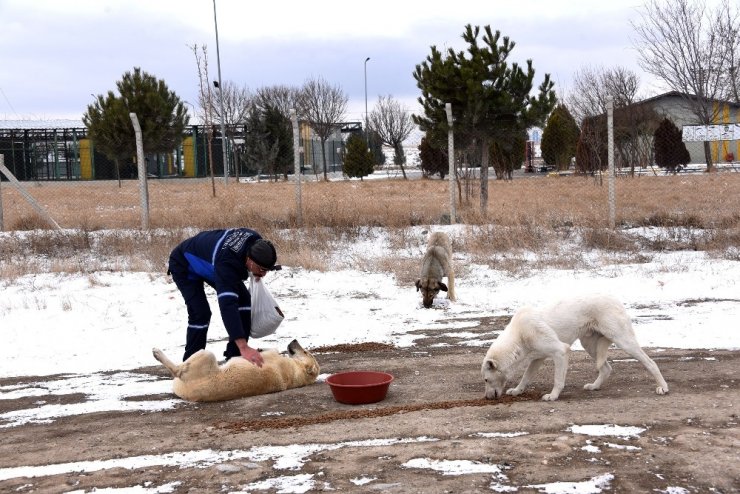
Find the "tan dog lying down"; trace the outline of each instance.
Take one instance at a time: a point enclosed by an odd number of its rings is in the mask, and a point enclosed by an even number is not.
[[[173,390],[176,395],[184,400],[200,402],[222,401],[276,392],[299,387],[314,383],[319,373],[319,365],[313,356],[301,347],[294,339],[288,346],[289,355],[285,356],[274,350],[266,350],[262,352],[264,362],[261,368],[240,357],[231,358],[220,367],[213,353],[206,350],[200,350],[178,365],[173,362],[159,349],[153,349],[153,354],[174,376]]]

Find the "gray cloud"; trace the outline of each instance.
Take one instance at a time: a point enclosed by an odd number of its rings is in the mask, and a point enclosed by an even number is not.
[[[364,109],[364,60],[368,55],[368,101],[371,106],[379,95],[392,94],[399,99],[414,101],[419,93],[412,75],[415,65],[423,61],[430,52],[430,47],[463,49],[461,37],[465,22],[480,25],[489,24],[517,43],[511,58],[521,63],[532,58],[539,83],[545,73],[550,73],[558,86],[567,87],[574,72],[584,65],[625,66],[639,72],[630,42],[629,18],[635,15],[634,7],[593,4],[592,9],[608,9],[608,13],[564,8],[562,13],[510,13],[490,7],[470,9],[468,22],[446,17],[443,11],[411,26],[390,36],[381,24],[364,28],[357,34],[336,36],[313,19],[318,35],[307,36],[285,30],[280,16],[257,20],[244,17],[244,29],[248,31],[250,22],[274,23],[274,34],[251,39],[231,30],[239,23],[227,17],[219,21],[222,77],[252,89],[273,84],[301,85],[308,77],[319,76],[342,87],[350,96],[352,118],[358,118]],[[0,119],[69,117],[82,114],[94,95],[113,89],[123,73],[137,66],[165,81],[183,100],[196,101],[198,83],[194,57],[187,45],[208,44],[212,79],[216,77],[216,51],[212,12],[200,5],[198,22],[179,14],[177,9],[194,8],[174,1],[148,12],[146,2],[104,0],[86,3],[87,9],[51,9],[34,10],[35,3],[0,0],[0,15],[6,23],[0,33],[0,59],[5,64],[0,74]],[[357,22],[348,9],[335,15],[332,23]],[[226,7],[218,12],[221,18],[230,14]],[[377,35],[362,34],[376,30]]]

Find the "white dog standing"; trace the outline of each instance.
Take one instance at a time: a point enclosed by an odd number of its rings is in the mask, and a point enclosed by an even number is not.
[[[519,364],[529,364],[517,387],[506,390],[506,395],[520,395],[544,361],[550,357],[554,362],[554,385],[550,393],[544,395],[541,400],[550,401],[557,400],[564,386],[568,363],[568,355],[571,345],[578,339],[590,356],[595,359],[598,376],[594,382],[583,386],[588,390],[599,390],[612,371],[611,366],[607,361],[607,349],[613,343],[643,364],[653,377],[657,385],[656,393],[660,395],[668,393],[668,386],[655,362],[642,350],[636,339],[630,319],[622,303],[613,297],[602,295],[594,295],[565,300],[541,308],[525,307],[518,310],[499,337],[493,342],[484,359],[482,366],[482,373],[485,383],[485,397],[490,400],[502,396],[504,387]]]

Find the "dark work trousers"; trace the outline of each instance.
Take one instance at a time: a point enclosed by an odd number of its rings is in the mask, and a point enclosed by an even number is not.
[[[188,315],[188,321],[185,350],[183,357],[183,361],[187,360],[191,355],[206,347],[208,330],[212,313],[204,290],[205,284],[202,280],[191,280],[186,277],[182,277],[172,272],[173,280],[181,293],[186,304]],[[238,291],[239,312],[243,329],[248,330],[251,326],[251,297],[246,287]],[[230,338],[223,355],[228,359],[235,356],[240,356],[240,352],[234,341]]]

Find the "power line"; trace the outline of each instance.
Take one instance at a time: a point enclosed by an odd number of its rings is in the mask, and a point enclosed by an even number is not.
[[[20,115],[17,112],[13,106],[10,102],[3,90],[1,86],[0,88],[0,92],[2,95],[4,99],[12,111],[16,116],[19,119],[21,119]]]

